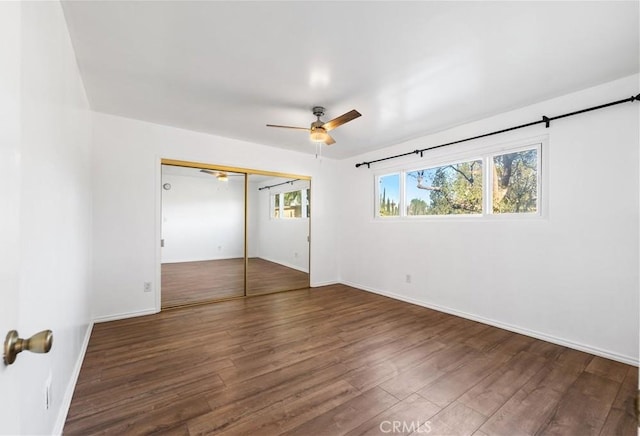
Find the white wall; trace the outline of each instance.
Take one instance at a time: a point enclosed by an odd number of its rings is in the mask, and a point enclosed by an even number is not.
[[[93,176],[94,246],[94,286],[96,294],[95,316],[101,320],[154,312],[159,309],[160,205],[160,158],[168,158],[311,176],[313,212],[312,226],[311,283],[315,286],[336,281],[338,277],[335,250],[336,226],[331,207],[335,181],[335,161],[326,158],[316,159],[313,155],[292,152],[221,137],[98,113],[93,114],[93,158],[91,168]],[[144,281],[153,281],[154,292],[148,293],[143,292]],[[300,148],[314,146],[307,141],[301,141]]]
[[[91,274],[91,229],[90,156],[91,122],[86,98],[60,4],[56,2],[21,2],[11,12],[17,32],[12,40],[20,43],[20,50],[8,64],[19,66],[20,82],[14,82],[10,95],[19,95],[19,99],[12,99],[11,113],[14,120],[19,123],[20,138],[15,157],[20,167],[15,179],[9,182],[18,187],[19,197],[9,200],[10,211],[19,208],[20,232],[17,236],[19,251],[10,253],[19,264],[19,289],[3,288],[2,292],[8,300],[17,294],[19,301],[19,324],[13,326],[24,338],[44,329],[54,330],[53,348],[48,355],[21,352],[13,366],[4,369],[0,376],[17,378],[20,384],[17,397],[11,398],[5,390],[1,404],[11,401],[14,412],[10,425],[4,418],[0,424],[0,433],[49,434],[61,432],[90,326]],[[45,411],[44,385],[47,377],[51,377],[51,406]],[[0,7],[0,16],[8,10],[3,3]]]
[[[171,190],[162,190],[162,238],[164,242],[161,257],[163,263],[236,258],[244,257],[244,178],[231,176],[228,181],[222,182],[211,176],[200,176],[196,168],[193,175],[172,174],[165,164],[162,171],[162,184],[171,183]],[[250,257],[258,257],[306,272],[309,272],[309,219],[271,219],[271,195],[294,190],[307,190],[310,181],[302,180],[267,190],[260,187],[281,183],[292,179],[250,174],[248,192],[248,248]]]
[[[293,183],[259,191],[257,189],[250,193],[257,197],[258,202],[256,238],[257,257],[305,272],[309,272],[309,244],[307,240],[309,233],[309,218],[271,219],[271,195],[294,190],[305,190],[310,186],[308,181],[301,180]],[[290,179],[274,178],[258,185],[265,186],[281,183]]]
[[[215,177],[208,175],[204,177],[170,174],[162,174],[162,184],[170,182],[171,190],[162,190],[162,237],[164,244],[162,250],[162,262],[165,263],[238,258],[244,258],[244,177],[231,177],[226,181],[220,181]]]
[[[638,364],[638,183],[639,103],[629,103],[556,121],[546,130],[544,125],[426,153],[423,159],[407,158],[355,169],[355,163],[422,148],[540,119],[542,115],[552,116],[628,97],[638,93],[637,75],[385,149],[340,162],[341,185],[348,186],[351,194],[342,196],[339,212],[341,281],[354,286],[458,314],[627,362]],[[503,143],[548,133],[548,218],[532,220],[439,220],[399,222],[373,220],[374,172],[384,168],[401,167],[411,162],[428,162],[446,154],[476,146]],[[412,274],[412,284],[405,283],[405,274]],[[471,243],[480,250],[465,250]]]

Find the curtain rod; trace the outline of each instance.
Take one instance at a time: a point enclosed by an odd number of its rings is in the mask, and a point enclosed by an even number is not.
[[[266,189],[271,189],[269,188],[280,186],[286,184],[292,184],[297,181],[302,180],[300,179],[292,179],[294,180],[287,181],[280,183],[272,185],[261,187],[258,188],[259,191]]]
[[[479,135],[451,142],[412,151],[400,154],[365,162],[355,164],[356,168],[366,165],[369,169],[371,164],[383,161],[394,159],[411,155],[418,154],[422,157],[425,151],[431,150],[456,144],[482,138],[507,132],[539,124],[544,123],[546,128],[549,128],[551,121],[571,116],[628,102],[640,100],[640,94],[628,98],[600,105],[572,112],[552,117],[542,116],[541,120],[536,121]]]

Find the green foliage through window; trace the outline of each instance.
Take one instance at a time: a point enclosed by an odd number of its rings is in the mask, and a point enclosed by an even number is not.
[[[310,214],[310,189],[306,189],[283,192],[271,195],[273,208],[272,211],[272,218],[309,218]]]
[[[528,150],[493,156],[493,169],[492,205],[494,213],[524,213],[537,211],[537,200],[538,168],[537,149]]]
[[[273,214],[274,218],[278,218],[280,215],[280,195],[276,194],[275,196],[274,194],[274,207]]]
[[[482,160],[472,161],[419,170],[406,173],[406,216],[433,215],[482,214]]]
[[[298,190],[296,191],[286,192],[282,195],[284,195],[284,216],[290,218],[300,218],[302,215],[302,191]]]
[[[497,153],[484,152],[481,158],[455,163],[409,171],[403,171],[378,176],[377,217],[399,217],[451,215],[539,214],[540,166],[540,157],[541,143],[526,148],[515,151]]]

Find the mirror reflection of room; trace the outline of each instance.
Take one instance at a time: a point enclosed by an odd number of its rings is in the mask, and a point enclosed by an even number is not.
[[[247,295],[253,295],[305,288],[309,286],[309,222],[311,212],[310,195],[310,181],[288,177],[277,177],[248,174],[248,229]]]
[[[163,308],[242,296],[244,295],[244,240],[245,174],[222,171],[166,165],[162,165],[162,227],[161,270],[162,280],[161,299]]]

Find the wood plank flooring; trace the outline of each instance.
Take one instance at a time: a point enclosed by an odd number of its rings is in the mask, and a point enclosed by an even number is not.
[[[95,325],[64,430],[65,435],[157,433],[183,435],[219,434],[238,435],[370,435],[374,434],[453,435],[637,435],[633,404],[638,382],[638,368],[341,285],[336,285],[174,310],[155,315]]]
[[[161,270],[162,284],[162,307],[166,308],[202,302],[244,296],[244,257],[236,259],[226,259],[162,264]],[[247,273],[247,295],[254,295],[309,287],[309,274],[272,262],[259,258],[249,258]]]

